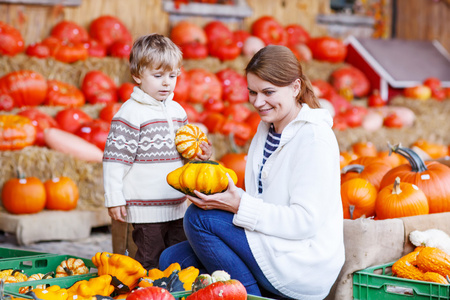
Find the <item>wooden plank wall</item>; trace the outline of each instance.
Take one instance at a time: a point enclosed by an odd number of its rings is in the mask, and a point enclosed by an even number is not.
[[[169,16],[162,8],[162,0],[130,0],[126,1],[120,0],[82,0],[82,4],[77,7],[48,6],[0,3],[0,20],[14,26],[20,30],[27,44],[38,41],[47,36],[54,25],[63,19],[75,21],[87,28],[92,20],[101,15],[108,14],[118,16],[130,30],[134,37],[152,32],[157,32],[167,35],[170,27]],[[450,50],[450,6],[447,0],[436,1],[426,0],[396,0],[396,37],[407,39],[429,40],[438,39],[449,52]],[[252,8],[254,14],[244,20],[243,27],[248,30],[255,19],[264,15],[272,15],[284,25],[295,23],[301,24],[314,36],[324,34],[324,29],[316,25],[315,20],[317,14],[331,14],[329,0],[247,0],[248,5]]]
[[[49,34],[51,29],[55,24],[64,19],[74,21],[88,29],[91,21],[99,16],[109,14],[119,17],[135,37],[152,32],[168,35],[170,26],[168,14],[162,8],[162,0],[130,0],[126,1],[120,0],[83,0],[80,6],[72,7],[14,4],[0,4],[0,20],[14,26],[20,30],[27,45],[40,40]],[[253,9],[253,15],[245,19],[243,23],[244,29],[249,29],[255,19],[263,15],[272,15],[284,25],[295,23],[301,24],[314,35],[322,33],[315,25],[315,18],[318,13],[330,14],[329,0],[247,0],[248,5]]]
[[[396,37],[409,40],[439,40],[442,45],[450,52],[450,1],[444,0],[439,1],[423,0],[397,0],[397,12],[395,25],[396,27]]]

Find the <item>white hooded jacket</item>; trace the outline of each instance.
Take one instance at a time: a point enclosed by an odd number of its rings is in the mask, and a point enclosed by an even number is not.
[[[343,213],[340,192],[340,165],[338,144],[332,129],[332,118],[326,109],[312,109],[304,103],[298,116],[283,130],[279,147],[266,161],[261,174],[263,193],[258,196],[258,176],[262,161],[264,147],[270,124],[261,122],[249,149],[245,177],[246,192],[242,194],[240,206],[233,220],[234,225],[244,227],[252,253],[266,277],[277,290],[294,299],[324,299],[335,281],[345,260],[343,236]]]

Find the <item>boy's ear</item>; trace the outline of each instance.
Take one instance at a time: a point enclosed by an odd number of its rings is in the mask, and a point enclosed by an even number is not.
[[[137,84],[140,84],[141,83],[141,79],[140,78],[133,75],[132,76],[132,77]]]

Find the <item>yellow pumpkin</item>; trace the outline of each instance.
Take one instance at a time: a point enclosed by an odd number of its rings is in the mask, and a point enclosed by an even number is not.
[[[237,181],[237,175],[233,170],[225,167],[214,161],[191,161],[179,168],[171,172],[167,176],[167,181],[169,185],[185,194],[195,196],[193,191],[196,190],[205,194],[212,194],[222,192],[228,187],[228,178],[225,173],[228,173],[236,185]]]
[[[178,129],[175,138],[175,144],[178,152],[185,158],[189,159],[193,159],[199,152],[203,153],[199,145],[203,142],[208,142],[207,136],[205,134],[198,126],[192,124],[188,124],[183,126]]]

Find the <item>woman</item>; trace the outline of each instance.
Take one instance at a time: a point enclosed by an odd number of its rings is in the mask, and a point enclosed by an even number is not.
[[[170,263],[179,262],[184,268],[193,265],[210,274],[216,270],[224,270],[244,284],[250,295],[274,295],[296,299],[324,299],[337,277],[344,262],[343,223],[343,214],[340,196],[340,170],[338,145],[332,129],[332,119],[327,110],[321,109],[314,95],[310,82],[302,72],[301,64],[287,47],[270,45],[258,51],[246,67],[250,103],[258,112],[262,120],[249,148],[245,176],[246,191],[237,188],[229,178],[229,188],[223,193],[207,195],[195,191],[196,197],[187,196],[192,202],[185,215],[184,226],[188,240],[164,250],[160,260],[160,268],[165,269]]]

